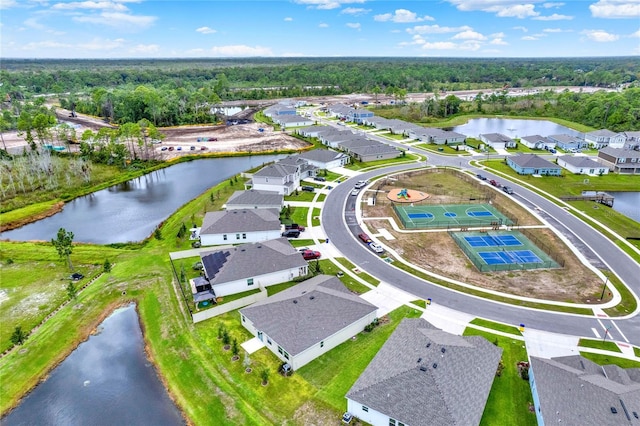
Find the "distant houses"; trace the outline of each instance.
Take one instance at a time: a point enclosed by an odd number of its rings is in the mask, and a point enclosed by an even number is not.
[[[281,229],[281,224],[279,218],[279,210],[275,209],[252,209],[250,210],[235,210],[207,212],[204,217],[201,229],[199,235],[202,246],[259,242],[280,237]]]
[[[502,349],[479,336],[458,336],[437,329],[423,319],[403,319],[346,395],[348,412],[365,422],[374,426],[466,425],[479,425],[485,406],[501,357]]]
[[[547,149],[554,148],[556,144],[555,142],[546,137],[538,135],[533,135],[529,136],[525,136],[520,139],[520,142],[527,147],[533,149]]]
[[[585,174],[594,176],[598,176],[608,174],[609,170],[606,166],[588,157],[584,156],[563,155],[557,158],[557,164],[562,167],[575,174]]]
[[[640,173],[640,151],[609,147],[605,147],[598,152],[598,161],[608,167],[612,170],[621,174],[636,174]]]
[[[240,191],[235,191],[229,198],[223,207],[227,210],[260,209],[275,209],[279,212],[284,206],[284,199],[283,195],[275,191],[267,191],[255,190]]]
[[[548,139],[556,144],[557,147],[565,151],[576,151],[583,148],[589,145],[582,139],[578,137],[567,134],[556,134],[548,136]]]
[[[561,173],[561,167],[535,154],[520,154],[507,157],[507,163],[513,170],[522,175],[554,175],[559,176]]]
[[[496,150],[500,149],[504,150],[507,148],[515,148],[517,145],[515,141],[511,138],[503,134],[499,133],[490,133],[486,134],[480,134],[480,140],[492,148]]]
[[[590,147],[596,149],[600,149],[609,146],[613,148],[623,148],[626,141],[626,137],[624,133],[616,133],[606,129],[603,129],[585,133],[585,141]]]
[[[290,365],[292,369],[296,370],[323,354],[361,332],[369,324],[375,320],[377,308],[347,289],[337,277],[324,275],[318,275],[270,297],[240,310],[241,324],[261,341],[279,358]],[[344,367],[348,369],[348,360],[344,359]]]

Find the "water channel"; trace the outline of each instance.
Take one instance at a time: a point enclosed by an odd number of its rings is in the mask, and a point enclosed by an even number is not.
[[[185,422],[157,375],[154,366],[146,359],[142,334],[134,304],[117,310],[98,327],[99,332],[80,345],[40,384],[11,412],[2,421],[3,426],[38,425],[183,425]]]
[[[504,118],[480,118],[469,120],[466,124],[457,126],[447,129],[478,139],[480,134],[491,133],[501,133],[512,138],[519,138],[525,136],[536,135],[547,136],[557,134],[568,134],[574,136],[583,136],[581,133],[550,121],[542,120],[535,120]]]
[[[157,225],[176,211],[179,207],[201,194],[209,188],[234,175],[282,157],[275,155],[254,156],[245,157],[213,158],[202,159],[177,164],[74,200],[66,204],[63,211],[50,217],[1,234],[0,238],[18,241],[37,240],[48,241],[55,236],[59,228],[63,228],[74,233],[74,241],[101,244],[107,244],[143,240],[151,234]],[[237,183],[237,190],[244,188]]]

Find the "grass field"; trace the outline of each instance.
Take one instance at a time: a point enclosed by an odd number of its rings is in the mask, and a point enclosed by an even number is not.
[[[613,352],[622,352],[620,348],[618,347],[616,343],[607,340],[603,340],[587,339],[583,338],[579,340],[578,345],[580,347],[585,347],[598,349],[605,350]]]
[[[380,281],[365,272],[361,272],[357,275],[365,281],[374,286],[378,286],[380,283]],[[357,267],[345,258],[340,257],[334,259],[347,269],[352,271]]]
[[[607,355],[598,354],[587,352],[580,352],[580,355],[594,362],[599,365],[606,365],[613,364],[618,366],[622,368],[640,368],[640,362],[623,358]]]
[[[469,324],[477,325],[482,327],[491,329],[514,335],[521,336],[521,332],[517,327],[500,323],[498,323],[491,321],[479,318],[474,318]]]

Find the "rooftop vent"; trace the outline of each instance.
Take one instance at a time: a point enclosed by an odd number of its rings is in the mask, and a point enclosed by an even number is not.
[[[636,413],[634,410],[633,415],[636,419],[640,418],[637,412]]]
[[[433,363],[432,367],[435,369],[437,368],[437,363]]]
[[[417,363],[420,363],[422,360],[422,358],[418,358]]]
[[[242,252],[245,252],[247,250],[243,248],[244,249],[239,250]]]
[[[612,406],[610,409],[611,409],[611,413],[613,414],[616,414],[617,413],[617,409],[616,408]]]
[[[431,344],[430,342],[426,344],[427,349],[428,348],[432,345]]]
[[[585,369],[585,366],[583,360],[580,360],[580,363],[583,370]]]
[[[298,301],[294,299],[293,302],[295,304],[299,303],[298,302]]]
[[[425,365],[421,365],[420,368],[420,370],[425,372],[427,371],[427,367]]]
[[[310,300],[314,300],[315,299],[315,295],[314,297],[313,295],[309,297]]]
[[[443,353],[447,352],[446,351],[446,350],[443,346],[441,349],[442,354]]]

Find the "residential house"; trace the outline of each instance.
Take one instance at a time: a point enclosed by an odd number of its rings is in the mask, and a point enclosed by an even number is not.
[[[298,154],[293,154],[295,155],[290,155],[278,161],[277,164],[299,167],[299,171],[300,179],[315,176],[317,168],[308,162],[304,159]]]
[[[376,307],[350,291],[334,276],[318,275],[265,299],[240,310],[241,324],[267,346],[276,356],[296,370],[359,333],[376,318]]]
[[[352,108],[343,104],[334,104],[327,107],[327,111],[330,116],[343,120],[347,120],[351,113]]]
[[[354,140],[363,139],[363,136],[355,134],[348,130],[335,130],[331,132],[322,133],[319,138],[322,143],[327,146],[335,149],[338,148],[340,143],[347,141]]]
[[[365,120],[374,116],[373,112],[366,109],[360,108],[356,109],[352,108],[348,116],[348,120],[359,124],[363,124],[364,120]]]
[[[250,188],[259,190],[274,191],[284,195],[291,195],[300,185],[300,166],[275,163],[266,166],[254,173],[250,181],[245,184],[246,189]]]
[[[280,211],[284,205],[284,199],[283,195],[275,191],[264,191],[252,189],[253,190],[236,191],[231,195],[223,207],[227,210],[261,209],[273,209]]]
[[[575,136],[567,134],[557,134],[555,135],[548,136],[548,138],[551,142],[555,142],[556,146],[561,149],[565,151],[576,151],[583,148],[589,146],[582,138]]]
[[[466,140],[466,136],[456,132],[443,130],[438,128],[425,128],[421,127],[416,129],[412,129],[407,136],[414,139],[427,143],[431,143],[439,145],[456,145],[463,144]]]
[[[586,156],[580,156],[564,155],[557,158],[557,164],[562,167],[575,174],[586,174],[596,176],[608,174],[609,170],[606,166]]]
[[[205,246],[228,244],[249,243],[264,241],[280,237],[281,231],[281,224],[279,218],[279,209],[252,209],[250,210],[234,210],[207,212],[203,220],[202,226],[199,233],[201,244]]]
[[[362,137],[358,137],[353,139],[341,142],[338,145],[339,148],[351,155],[352,149],[357,148],[372,146],[382,145],[383,143]]]
[[[299,251],[290,244],[286,238],[278,238],[258,243],[246,244],[220,250],[201,253],[204,275],[203,279],[207,281],[215,297],[222,297],[282,283],[290,281],[298,277],[305,277],[308,273],[308,263],[304,260]]]
[[[310,118],[304,117],[300,115],[280,115],[273,118],[274,123],[278,124],[284,128],[298,127],[307,126],[313,125],[315,121]]]
[[[329,170],[346,165],[350,162],[350,157],[344,153],[323,149],[316,149],[314,150],[306,151],[299,154],[299,156],[310,164],[319,169]]]
[[[393,121],[389,119],[382,117],[377,116],[374,116],[363,119],[362,125],[374,127],[378,130],[390,130]]]
[[[297,133],[305,137],[313,137],[317,138],[323,133],[327,132],[331,132],[335,129],[333,127],[324,125],[314,125],[295,130]]]
[[[626,142],[625,147],[627,147],[631,149],[639,149],[640,147],[640,131],[626,131],[628,132],[624,132],[625,138],[626,136]]]
[[[640,368],[622,368],[615,365],[607,365],[601,366],[579,355],[574,355],[547,359],[530,356],[529,379],[538,425],[582,425],[605,426],[640,425]]]
[[[264,115],[268,117],[273,119],[276,117],[288,115],[291,116],[296,116],[296,107],[289,103],[279,103],[268,107],[263,111]]]
[[[362,162],[366,162],[380,160],[398,158],[402,153],[394,147],[383,143],[378,143],[375,145],[352,147],[349,149],[349,153],[358,161]]]
[[[363,421],[374,426],[476,425],[480,423],[485,406],[501,357],[502,349],[480,336],[457,336],[435,328],[424,319],[404,319],[398,326],[347,393],[347,411]]]
[[[551,141],[549,138],[538,135],[532,135],[530,136],[525,136],[520,139],[520,142],[527,147],[533,149],[541,149],[539,150],[552,148],[555,146],[555,142]]]
[[[585,134],[585,142],[591,147],[596,149],[600,149],[610,145],[613,148],[622,148],[626,141],[626,136],[622,133],[616,133],[606,129],[602,129],[600,130],[593,131]]]
[[[503,134],[497,133],[489,133],[487,134],[480,134],[480,140],[487,145],[497,150],[499,149],[503,150],[507,148],[515,148],[517,144],[513,139]]]
[[[619,148],[605,147],[598,152],[598,160],[600,162],[614,171],[623,174],[636,174],[640,173],[640,151]]]
[[[555,175],[559,176],[561,173],[561,167],[535,154],[521,154],[507,157],[507,164],[519,174],[526,175]]]

